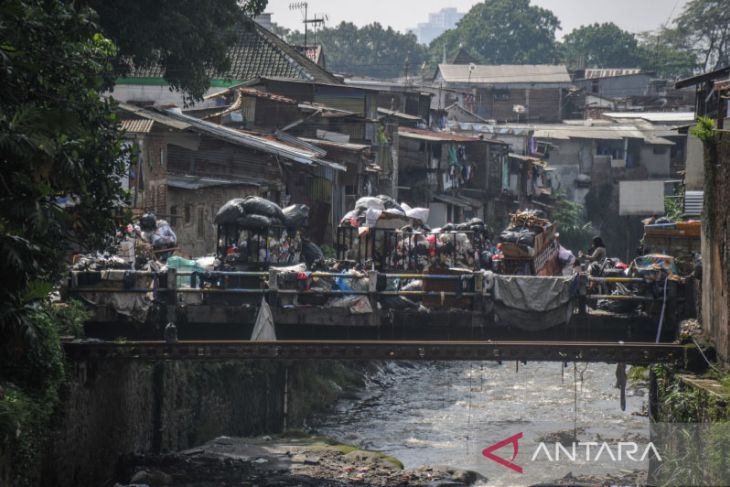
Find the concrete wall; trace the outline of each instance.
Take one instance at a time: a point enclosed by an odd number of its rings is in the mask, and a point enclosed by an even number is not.
[[[670,157],[670,146],[658,146],[643,144],[640,149],[640,165],[646,168],[650,178],[668,178],[670,175],[671,164]],[[655,149],[660,150],[659,154],[655,153]]]
[[[686,189],[690,191],[699,191],[704,189],[704,150],[701,140],[692,135],[688,135],[687,141],[686,168],[685,179]]]
[[[57,420],[43,475],[43,485],[62,487],[96,487],[109,484],[121,455],[152,451],[172,451],[190,448],[222,435],[245,436],[280,432],[283,427],[284,364],[267,361],[212,363],[172,362],[151,364],[139,362],[110,361],[105,363],[87,362],[73,364],[73,376],[67,386],[62,413]],[[289,396],[288,424],[296,428],[314,408],[323,408],[335,400],[340,386],[351,382],[358,373],[334,362],[318,365],[313,362],[291,365],[288,372]]]
[[[201,257],[214,253],[216,248],[217,229],[214,223],[215,215],[223,204],[234,198],[242,198],[253,195],[258,195],[258,188],[249,186],[237,186],[233,187],[217,187],[194,190],[187,190],[168,188],[168,211],[170,223],[178,238],[178,247],[180,251],[194,257]]]
[[[728,209],[730,205],[730,133],[718,133],[716,149],[707,151],[705,161],[705,196],[702,235],[703,276],[702,285],[702,325],[706,335],[713,341],[721,361],[730,362],[730,224],[728,218]]]

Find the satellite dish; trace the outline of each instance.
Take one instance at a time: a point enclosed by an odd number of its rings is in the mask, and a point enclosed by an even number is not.
[[[469,71],[472,72],[477,68],[475,67],[477,67],[475,63],[470,63],[469,66]]]
[[[525,113],[526,111],[526,110],[525,106],[521,105],[514,105],[513,108],[513,112],[519,114]]]

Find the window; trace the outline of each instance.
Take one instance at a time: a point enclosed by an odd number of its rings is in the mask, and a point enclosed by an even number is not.
[[[653,147],[653,151],[654,155],[662,155],[666,154],[666,147],[664,146],[658,145],[654,145]]]
[[[192,223],[192,205],[188,204],[186,204],[184,210],[184,222],[187,226],[188,225]]]
[[[205,214],[203,205],[197,208],[197,218],[196,223],[197,235],[200,239],[205,237]]]
[[[171,206],[170,209],[170,222],[171,226],[175,227],[177,225],[178,221],[177,222],[178,214],[178,207],[176,206]]]

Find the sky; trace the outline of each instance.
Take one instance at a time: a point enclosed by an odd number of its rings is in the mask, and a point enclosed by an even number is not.
[[[561,21],[563,31],[558,33],[558,37],[562,37],[576,27],[597,22],[613,22],[623,29],[636,33],[655,29],[678,15],[688,0],[533,0],[532,3],[551,10]],[[455,7],[461,12],[467,12],[479,0],[369,0],[365,1],[341,0],[308,0],[310,14],[325,14],[329,17],[328,25],[332,26],[343,21],[353,22],[359,26],[375,22],[391,26],[396,30],[405,31],[428,19],[428,14],[446,7]],[[291,29],[302,29],[303,14],[299,11],[292,11],[289,7],[293,0],[269,0],[267,12],[272,12],[272,21]]]

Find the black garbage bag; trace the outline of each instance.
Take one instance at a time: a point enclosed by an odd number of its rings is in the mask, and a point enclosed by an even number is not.
[[[147,213],[142,216],[139,223],[140,227],[143,231],[155,231],[157,226],[156,222],[156,218],[155,214],[151,213]]]
[[[512,229],[503,231],[499,238],[500,242],[509,242],[532,247],[534,245],[535,233],[525,228],[517,227]]]
[[[260,197],[251,196],[246,198],[241,204],[242,205],[246,215],[259,215],[280,221],[284,221],[285,218],[281,208],[275,203]]]
[[[389,209],[393,209],[404,215],[405,215],[405,211],[395,199],[389,196],[385,195],[378,195],[377,198],[381,200],[386,210]]]
[[[469,231],[471,227],[471,224],[468,222],[464,222],[466,223],[462,223],[455,225],[455,230],[463,232],[464,231]]]
[[[441,228],[441,232],[451,232],[455,231],[455,227],[454,224],[450,223],[447,224]]]
[[[294,229],[302,228],[306,223],[309,216],[310,208],[306,205],[298,204],[287,207],[283,210],[284,218],[283,223],[287,228]]]
[[[248,214],[238,219],[237,218],[236,223],[244,229],[251,230],[265,230],[269,228],[272,224],[272,219],[262,215],[254,214]]]
[[[304,259],[306,264],[309,269],[316,263],[324,260],[324,255],[320,247],[312,242],[308,240],[303,240],[301,254]]]
[[[246,213],[243,206],[244,199],[240,198],[236,198],[227,202],[220,208],[215,217],[215,223],[219,225],[234,223],[240,218],[244,217]]]

